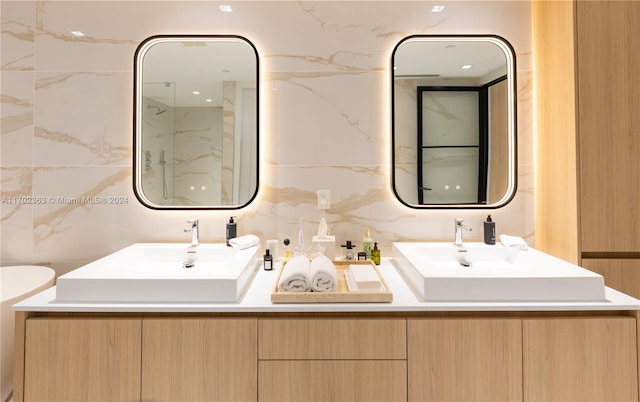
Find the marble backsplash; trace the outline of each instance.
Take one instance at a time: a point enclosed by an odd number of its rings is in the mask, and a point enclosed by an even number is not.
[[[331,231],[341,244],[347,239],[359,242],[367,228],[381,247],[383,256],[390,254],[392,241],[453,240],[453,218],[464,218],[474,231],[465,235],[467,241],[480,241],[486,211],[472,210],[449,211],[408,209],[394,197],[390,181],[390,61],[392,49],[403,37],[414,34],[496,34],[508,39],[517,53],[518,125],[518,192],[510,205],[491,212],[498,232],[522,236],[534,243],[532,58],[530,1],[444,1],[445,12],[431,13],[432,1],[232,1],[233,13],[221,13],[218,1],[0,1],[2,31],[1,50],[0,223],[1,265],[45,264],[62,273],[135,242],[190,241],[184,230],[187,218],[200,218],[202,242],[224,241],[226,220],[232,215],[237,217],[239,234],[253,233],[264,239],[296,238],[301,217],[308,243],[319,222],[316,189],[331,190],[331,208],[325,212]],[[260,57],[260,186],[257,198],[246,209],[226,211],[158,211],[145,208],[135,198],[132,185],[133,59],[135,48],[144,38],[160,34],[239,34],[254,42]],[[70,31],[84,31],[85,37],[74,37]]]

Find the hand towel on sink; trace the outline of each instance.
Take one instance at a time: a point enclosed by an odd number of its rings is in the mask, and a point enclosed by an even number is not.
[[[338,284],[337,271],[333,262],[326,255],[319,255],[312,260],[310,265],[311,287],[313,291],[322,292],[328,292],[337,290]]]
[[[501,233],[500,238],[501,243],[506,247],[511,248],[516,248],[524,251],[528,249],[528,245],[521,237],[502,234]]]
[[[229,241],[229,245],[234,248],[239,249],[244,249],[260,245],[260,240],[257,236],[249,234],[250,235],[246,235],[230,239]]]
[[[285,292],[305,292],[310,291],[310,262],[307,257],[303,255],[292,257],[284,266],[278,284],[278,290]]]

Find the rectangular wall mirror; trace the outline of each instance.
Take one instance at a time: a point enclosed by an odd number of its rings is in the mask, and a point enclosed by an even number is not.
[[[141,203],[152,209],[234,209],[243,207],[255,198],[258,187],[258,103],[258,55],[256,49],[247,39],[237,36],[154,36],[141,43],[135,53],[134,142],[134,192]]]
[[[392,57],[392,176],[393,190],[400,201],[413,208],[498,208],[509,202],[516,193],[516,92],[515,55],[509,43],[497,36],[435,36],[417,35],[403,39],[395,48]]]

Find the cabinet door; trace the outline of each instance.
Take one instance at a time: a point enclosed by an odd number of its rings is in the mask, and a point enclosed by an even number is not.
[[[638,389],[635,320],[630,317],[613,317],[611,318],[541,319],[531,319],[523,320],[523,351],[524,401],[638,401]]]
[[[640,171],[637,166],[640,155],[640,77],[638,73],[640,69],[640,36],[637,29],[640,24],[640,1],[576,1],[576,34],[577,78],[579,99],[577,103],[578,112],[581,230],[582,251],[600,251],[617,252],[640,251],[640,215],[638,211],[638,200],[640,196]]]
[[[373,402],[377,401],[384,402],[407,401],[406,376],[406,361],[401,360],[270,360],[259,362],[259,401],[264,402],[270,401],[285,402],[321,402],[326,401]]]
[[[640,259],[582,259],[582,266],[604,276],[605,281],[605,285],[614,289],[632,296],[636,298],[640,298]]]
[[[187,319],[143,319],[142,382],[142,401],[256,401],[257,394],[257,320],[253,318],[215,318]]]
[[[522,352],[521,321],[517,319],[408,319],[408,377],[409,401],[515,401],[522,399]]]
[[[25,383],[24,396],[26,401],[134,401],[140,399],[141,319],[57,319],[33,318],[27,320],[25,343]]]

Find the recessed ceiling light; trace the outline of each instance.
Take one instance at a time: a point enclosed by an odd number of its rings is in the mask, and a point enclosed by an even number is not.
[[[232,12],[232,6],[230,5],[220,5],[219,8],[221,12]]]
[[[431,12],[438,13],[443,11],[445,7],[446,6],[440,5],[436,5],[432,8]]]
[[[460,68],[465,69],[471,69],[472,67],[472,65],[468,64],[470,65],[464,65]]]
[[[209,98],[205,99],[206,102],[212,102],[213,100]]]
[[[83,32],[79,31],[71,31],[71,34],[77,37],[82,37],[86,35]]]
[[[197,95],[201,94],[200,93],[199,91],[193,91],[192,94]]]

